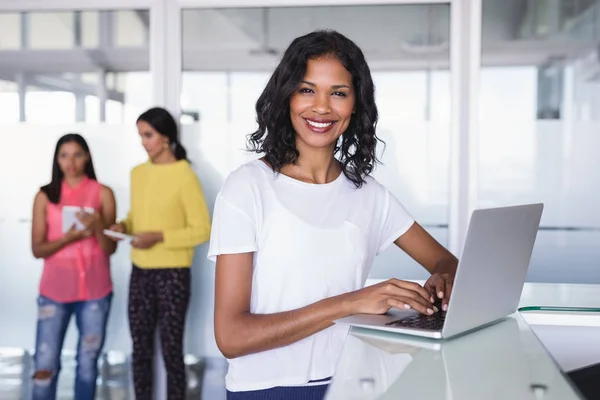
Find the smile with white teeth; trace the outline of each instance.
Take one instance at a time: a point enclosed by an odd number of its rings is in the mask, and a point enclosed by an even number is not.
[[[306,119],[309,125],[313,126],[317,128],[325,128],[333,124],[333,122],[320,123],[318,122],[312,121],[308,119]]]

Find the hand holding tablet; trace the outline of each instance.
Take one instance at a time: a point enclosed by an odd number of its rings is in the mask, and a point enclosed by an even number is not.
[[[130,242],[135,239],[135,236],[127,235],[127,234],[115,231],[108,229],[106,229],[102,232],[107,236],[121,240],[126,240]]]
[[[90,207],[64,206],[62,208],[62,229],[63,233],[67,233],[74,225],[77,230],[85,230],[86,227],[82,221],[78,218],[77,214],[81,212],[85,212],[89,214],[94,214],[95,210]]]

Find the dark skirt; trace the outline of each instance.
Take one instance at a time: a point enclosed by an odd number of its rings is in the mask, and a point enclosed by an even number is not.
[[[233,392],[227,391],[227,400],[322,400],[326,393],[328,387],[328,383],[311,386],[283,386],[260,390],[237,392]],[[316,383],[321,381],[330,382],[330,377],[319,381],[311,381],[310,383]]]

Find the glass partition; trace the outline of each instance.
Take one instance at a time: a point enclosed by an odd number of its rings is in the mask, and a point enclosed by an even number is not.
[[[483,34],[478,149],[476,157],[479,177],[479,207],[490,207],[542,201],[545,206],[528,276],[529,281],[572,283],[600,283],[600,270],[595,267],[600,260],[600,212],[597,206],[600,202],[600,178],[597,172],[600,165],[600,123],[600,66],[598,49],[600,44],[600,1],[564,2],[502,2],[483,0],[483,18],[491,24]]]

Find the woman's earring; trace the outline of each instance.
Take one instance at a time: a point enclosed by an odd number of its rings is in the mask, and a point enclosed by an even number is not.
[[[163,146],[166,150],[169,146],[169,144],[168,143],[164,143]]]

